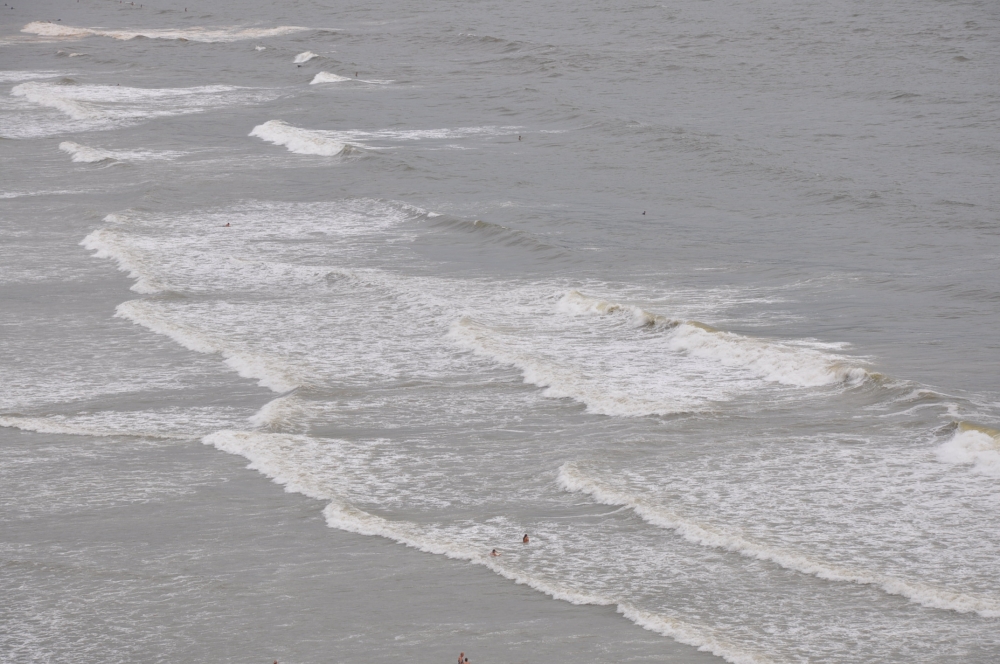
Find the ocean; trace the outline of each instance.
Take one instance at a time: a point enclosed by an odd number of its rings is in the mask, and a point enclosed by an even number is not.
[[[1000,7],[992,2],[905,0],[894,2],[444,2],[15,0],[0,11],[0,662],[440,662],[464,652],[472,662],[990,663],[1000,656]]]

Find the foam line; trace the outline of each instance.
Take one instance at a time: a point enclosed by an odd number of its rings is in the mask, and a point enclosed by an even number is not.
[[[751,558],[772,562],[786,569],[828,580],[874,586],[889,594],[901,596],[925,607],[955,611],[961,613],[977,613],[984,617],[1000,617],[1000,602],[919,583],[907,581],[864,570],[853,570],[813,559],[803,555],[774,548],[751,541],[739,535],[724,532],[681,517],[661,507],[652,505],[640,497],[619,491],[582,473],[573,463],[567,463],[560,468],[557,481],[562,488],[570,492],[589,494],[596,502],[607,505],[627,507],[646,522],[659,527],[672,530],[689,542],[699,545],[727,550]]]

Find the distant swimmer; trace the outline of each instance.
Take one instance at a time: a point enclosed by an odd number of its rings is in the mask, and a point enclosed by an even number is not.
[[[502,554],[498,553],[496,549],[493,549],[491,552],[490,556],[493,557],[497,557],[501,555]]]
[[[232,225],[228,222],[223,226],[225,227],[229,227]]]
[[[527,533],[523,536],[522,542],[525,544],[528,544],[529,542],[529,537]]]
[[[464,652],[461,652],[458,659],[458,664],[463,664],[465,658],[464,656]]]
[[[355,75],[355,77],[358,77],[358,72],[356,72]]]
[[[643,211],[642,214],[644,216],[646,215],[646,211]]]
[[[519,135],[518,138],[519,141],[523,140],[522,139],[521,135]]]

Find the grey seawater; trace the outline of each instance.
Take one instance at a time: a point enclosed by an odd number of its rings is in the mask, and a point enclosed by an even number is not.
[[[998,225],[1000,11],[990,2],[540,3],[204,3],[32,2],[0,13],[0,299],[0,566],[0,659],[12,661],[440,661],[464,650],[473,661],[991,662],[1000,657],[1000,427]]]

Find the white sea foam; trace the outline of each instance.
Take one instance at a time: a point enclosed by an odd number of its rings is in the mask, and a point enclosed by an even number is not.
[[[344,142],[332,138],[324,132],[297,128],[279,120],[271,120],[253,128],[249,135],[257,137],[274,144],[284,146],[290,151],[298,154],[328,156],[335,156],[343,152],[347,146]]]
[[[788,551],[751,541],[740,535],[723,531],[682,517],[660,506],[652,504],[642,497],[624,492],[585,474],[575,464],[567,463],[560,467],[557,482],[567,491],[587,494],[601,504],[627,507],[650,524],[672,530],[689,542],[699,545],[723,549],[751,558],[772,562],[784,568],[828,580],[876,586],[887,593],[902,596],[915,603],[928,607],[966,613],[974,612],[985,617],[1000,617],[1000,602],[911,581],[906,581],[866,570],[851,569],[821,561],[802,554]]]
[[[301,64],[307,62],[312,59],[319,57],[319,55],[313,52],[309,51],[305,51],[295,56],[293,63],[297,64]]]
[[[1000,431],[990,428],[965,422],[961,422],[952,438],[937,448],[937,457],[942,463],[961,464],[971,464],[974,472],[985,475],[1000,477]]]
[[[0,71],[0,82],[4,83],[11,82],[17,82],[65,76],[65,73],[53,71]]]
[[[206,436],[202,441],[223,451],[245,457],[250,461],[248,468],[258,471],[290,492],[296,492],[318,500],[329,501],[323,512],[327,524],[333,528],[364,535],[382,537],[424,552],[485,566],[498,575],[546,594],[556,599],[579,605],[616,606],[618,613],[642,627],[719,656],[734,664],[768,664],[772,661],[765,656],[739,647],[720,637],[712,630],[681,621],[665,615],[643,611],[625,602],[572,588],[516,570],[502,559],[490,558],[482,545],[434,532],[434,528],[383,518],[357,508],[331,492],[330,488],[309,471],[310,465],[297,463],[301,459],[311,458],[322,444],[319,440],[299,435],[223,430]]]
[[[284,35],[309,30],[309,28],[294,26],[280,26],[273,28],[250,28],[228,27],[211,28],[195,27],[180,29],[116,29],[75,27],[66,25],[38,21],[27,24],[21,32],[51,37],[80,38],[91,36],[100,36],[123,40],[128,40],[140,37],[155,39],[180,40],[200,42],[229,42],[247,39],[257,39]]]
[[[593,377],[564,363],[547,360],[531,352],[487,326],[477,323],[466,316],[451,326],[448,336],[461,346],[489,359],[520,369],[525,382],[545,388],[543,395],[554,398],[571,398],[586,405],[589,412],[606,415],[623,416],[665,415],[696,410],[700,407],[695,401],[681,398],[662,397],[658,398],[617,390],[598,377]]]
[[[152,118],[203,112],[211,109],[233,104],[255,103],[275,96],[276,92],[230,86],[203,86],[187,88],[170,88],[154,89],[101,85],[63,85],[41,82],[26,82],[13,87],[11,94],[43,107],[54,109],[77,122],[62,126],[63,130],[105,129],[135,123]]]
[[[812,387],[842,383],[857,383],[869,376],[865,369],[851,364],[848,359],[815,349],[774,341],[752,338],[716,329],[695,321],[679,321],[648,312],[638,307],[588,297],[576,291],[570,291],[563,296],[556,307],[561,311],[570,314],[625,315],[635,327],[653,326],[662,327],[669,338],[669,345],[671,349],[718,362],[723,365],[746,368],[768,381],[791,386]]]
[[[337,75],[329,72],[321,71],[315,75],[310,84],[312,85],[324,83],[333,83],[352,80],[351,78]]]
[[[138,150],[108,150],[87,146],[73,142],[66,141],[59,144],[59,149],[71,155],[74,162],[85,163],[96,163],[107,160],[119,161],[171,160],[183,155],[183,152]]]
[[[284,358],[255,352],[240,346],[238,342],[226,340],[219,334],[182,322],[151,302],[139,300],[123,302],[116,308],[116,316],[129,320],[154,332],[169,337],[181,345],[196,352],[222,355],[227,365],[243,377],[257,380],[259,385],[277,392],[285,392],[309,382],[308,373]]]

